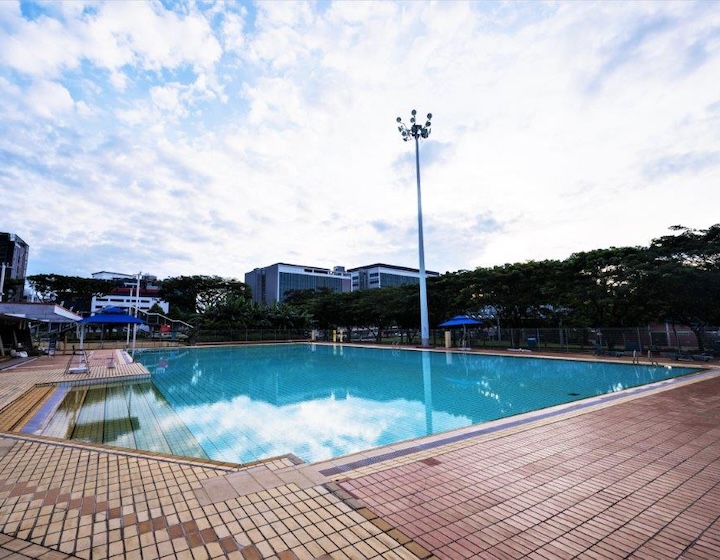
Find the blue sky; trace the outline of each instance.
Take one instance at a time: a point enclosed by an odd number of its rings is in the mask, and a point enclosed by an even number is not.
[[[433,112],[432,134],[420,147],[427,269],[443,272],[531,260],[564,259],[574,252],[612,246],[645,245],[677,224],[700,229],[718,222],[720,173],[720,2],[213,2],[0,2],[0,230],[16,233],[30,245],[29,274],[52,273],[85,276],[100,270],[168,276],[207,274],[243,279],[245,271],[277,262],[354,267],[379,262],[418,267],[414,147],[401,141],[394,118]]]

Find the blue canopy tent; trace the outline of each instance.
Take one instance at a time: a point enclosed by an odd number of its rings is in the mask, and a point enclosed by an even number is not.
[[[482,322],[472,318],[467,315],[458,315],[438,325],[441,328],[463,327],[480,325]]]
[[[454,328],[463,327],[463,347],[466,343],[467,337],[467,327],[481,325],[482,322],[472,318],[467,315],[458,315],[438,325],[441,328]]]
[[[122,308],[110,306],[103,309],[96,314],[78,321],[81,327],[80,340],[80,348],[82,351],[84,342],[85,325],[91,324],[100,325],[104,325],[108,324],[113,325],[132,325],[145,324],[142,319],[129,315]]]

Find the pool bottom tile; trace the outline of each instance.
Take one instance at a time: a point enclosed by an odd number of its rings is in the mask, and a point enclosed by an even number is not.
[[[90,443],[101,443],[113,446],[144,451],[205,459],[209,458],[192,434],[172,410],[157,389],[149,381],[140,383],[124,384],[103,384],[62,387],[58,390],[62,399],[52,416],[38,435],[43,435]]]

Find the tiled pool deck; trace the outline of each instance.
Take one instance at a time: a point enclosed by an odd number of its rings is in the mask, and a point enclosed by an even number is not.
[[[125,363],[117,351],[94,351],[86,373],[65,374],[69,356],[45,357],[0,372],[0,489],[0,558],[181,558],[294,559],[537,558],[720,558],[720,370],[710,369],[701,374],[644,389],[557,408],[317,464],[299,465],[291,456],[244,467],[74,443],[12,432],[23,400],[31,402],[40,384],[145,375],[143,366]]]

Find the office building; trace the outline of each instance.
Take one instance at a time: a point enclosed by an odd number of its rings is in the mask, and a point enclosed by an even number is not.
[[[20,237],[12,233],[4,233],[0,232],[0,265],[5,265],[5,279],[24,279],[26,275],[28,261],[29,247]]]
[[[420,274],[418,269],[396,266],[380,263],[365,266],[349,269],[348,270],[351,276],[352,284],[352,291],[404,285],[409,284],[419,284],[419,278]],[[438,277],[439,273],[426,270],[426,277]]]
[[[29,247],[20,237],[12,233],[6,233],[0,232],[0,301],[21,301],[24,297],[24,280],[26,276],[28,259]],[[14,280],[18,282],[7,282]],[[8,287],[11,283],[12,287]]]
[[[282,263],[277,263],[266,267],[258,268],[245,274],[245,283],[250,287],[254,301],[271,305],[276,302],[282,302],[290,291],[325,289],[326,288],[333,292],[351,292],[351,275],[342,267],[335,267],[331,270],[323,268]]]

